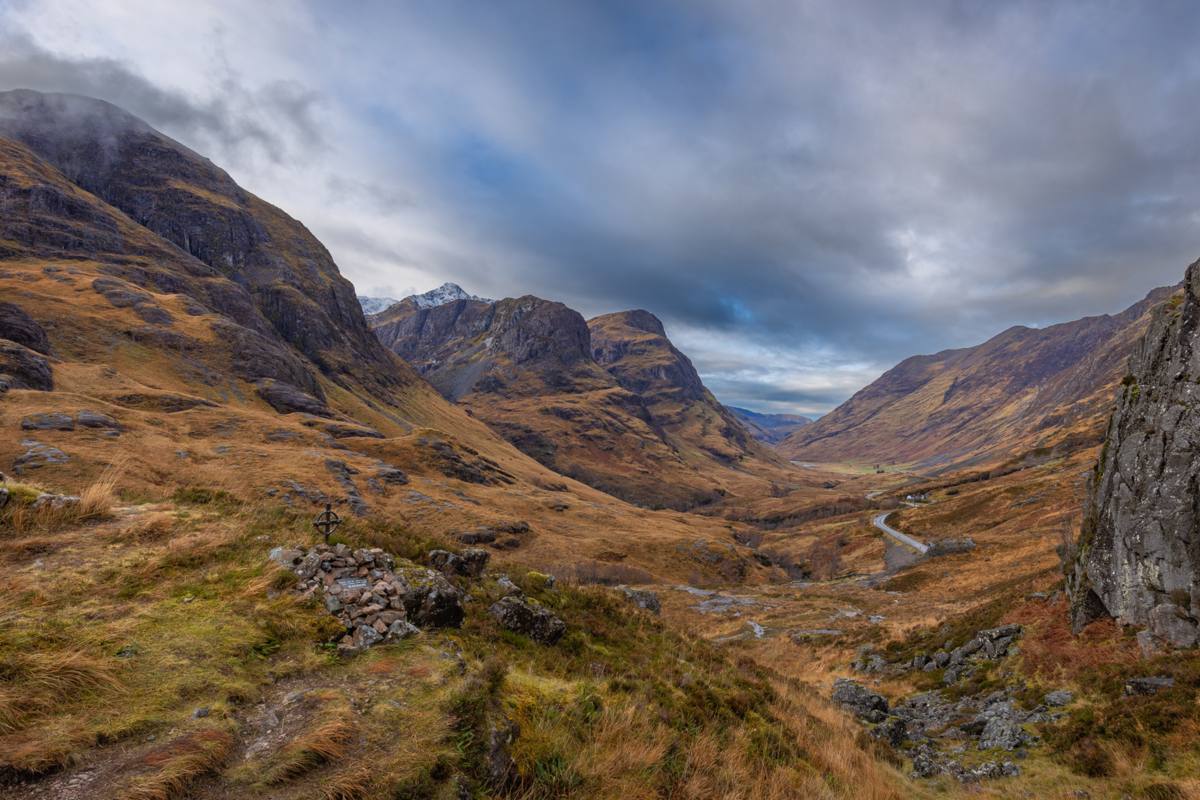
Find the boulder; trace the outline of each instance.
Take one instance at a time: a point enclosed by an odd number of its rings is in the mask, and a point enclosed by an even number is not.
[[[1151,677],[1138,677],[1127,680],[1124,686],[1124,694],[1128,696],[1147,695],[1154,695],[1163,690],[1171,688],[1175,685],[1174,678],[1166,676],[1153,676]]]
[[[998,714],[987,719],[980,735],[978,750],[998,749],[1013,751],[1024,745],[1028,740],[1028,735],[1017,721],[1006,715]]]
[[[58,465],[68,463],[70,459],[64,451],[34,440],[25,439],[20,444],[26,448],[26,452],[18,456],[13,462],[13,470],[17,475],[21,475],[31,470],[51,465]]]
[[[1057,690],[1049,692],[1045,695],[1044,700],[1045,705],[1052,707],[1063,707],[1069,705],[1074,699],[1074,694],[1068,690]]]
[[[639,608],[658,614],[661,612],[661,603],[659,597],[655,592],[644,589],[638,589],[622,585],[616,588],[632,603]]]
[[[396,574],[403,586],[402,601],[409,620],[419,627],[459,627],[463,621],[462,592],[448,582],[444,576],[432,570],[414,567],[398,569]]]
[[[839,679],[835,682],[832,699],[837,703],[845,707],[860,718],[869,722],[878,723],[883,722],[887,717],[889,708],[888,701],[883,696],[871,691],[858,682],[847,679]]]
[[[565,633],[566,627],[562,620],[532,600],[510,594],[490,606],[489,613],[507,630],[527,636],[541,644],[554,645]]]
[[[258,382],[255,393],[279,413],[284,414],[297,412],[310,414],[321,417],[328,417],[333,415],[324,402],[290,384],[271,379],[265,379]]]
[[[445,575],[478,578],[483,572],[491,555],[487,551],[479,548],[468,548],[458,554],[443,550],[433,550],[428,555],[429,564]]]
[[[47,412],[27,416],[21,419],[21,429],[26,430],[44,430],[73,431],[75,427],[75,420],[68,414],[60,412]]]
[[[81,410],[76,415],[76,422],[82,427],[94,429],[101,429],[121,432],[124,429],[121,423],[109,415],[94,411],[88,410]]]

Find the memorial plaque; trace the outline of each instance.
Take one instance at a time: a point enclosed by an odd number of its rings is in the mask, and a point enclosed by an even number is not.
[[[345,590],[368,588],[369,582],[366,578],[352,577],[338,578],[336,582]]]

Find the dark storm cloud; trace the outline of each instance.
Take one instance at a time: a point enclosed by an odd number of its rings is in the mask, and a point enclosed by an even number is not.
[[[293,81],[274,81],[253,89],[244,88],[236,75],[225,75],[217,87],[217,97],[199,100],[160,87],[127,63],[112,58],[71,58],[48,52],[20,33],[0,33],[0,90],[22,88],[84,95],[104,99],[131,112],[156,127],[201,149],[219,148],[224,157],[247,155],[247,148],[276,162],[288,157],[290,140],[306,147],[320,146],[322,139],[319,125],[313,117],[318,95]]]

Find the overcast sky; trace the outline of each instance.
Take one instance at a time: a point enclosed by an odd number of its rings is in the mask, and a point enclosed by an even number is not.
[[[355,2],[0,0],[0,86],[92,94],[122,106],[224,166],[241,184],[298,217],[323,240],[360,293],[398,297],[452,280],[473,293],[496,297],[531,293],[565,302],[588,316],[637,306],[655,312],[722,401],[763,411],[823,413],[906,356],[979,343],[1013,324],[1039,325],[1123,309],[1157,285],[1175,283],[1200,252],[1200,2],[848,2],[677,0]]]

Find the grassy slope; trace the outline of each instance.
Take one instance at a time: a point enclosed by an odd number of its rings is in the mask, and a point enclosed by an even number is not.
[[[71,784],[99,797],[451,797],[461,782],[479,796],[568,797],[895,797],[891,777],[853,744],[854,729],[813,702],[794,685],[630,608],[609,590],[567,587],[547,590],[537,578],[521,579],[528,591],[567,620],[570,633],[555,649],[500,631],[483,609],[499,595],[490,580],[475,584],[464,629],[435,632],[343,662],[320,644],[332,634],[327,613],[287,592],[292,576],[268,565],[265,555],[272,543],[296,540],[308,517],[275,508],[243,504],[225,495],[192,491],[170,502],[119,508],[108,520],[31,522],[0,539],[0,562],[13,579],[3,598],[0,638],[0,766],[8,780],[63,768],[40,783],[11,785],[6,796],[24,797]],[[500,713],[521,727],[512,751],[519,778],[504,791],[488,785],[483,739]],[[427,545],[397,527],[353,520],[345,529],[346,541],[384,545],[401,554],[417,554]]]

